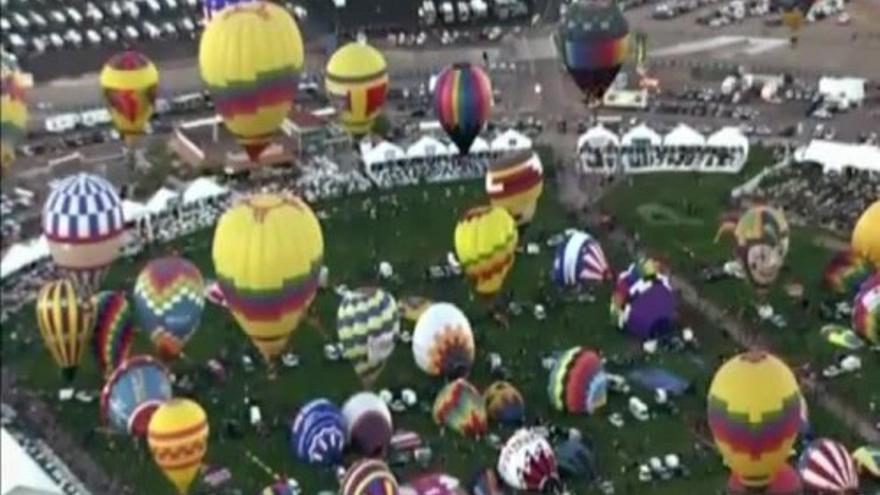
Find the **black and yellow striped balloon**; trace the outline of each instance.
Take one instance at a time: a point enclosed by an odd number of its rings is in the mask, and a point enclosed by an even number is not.
[[[56,363],[61,369],[63,377],[68,381],[72,381],[84,351],[88,347],[93,327],[93,313],[91,303],[86,299],[80,298],[72,282],[68,280],[57,280],[46,283],[40,290],[36,305],[36,311],[39,330],[46,346]]]

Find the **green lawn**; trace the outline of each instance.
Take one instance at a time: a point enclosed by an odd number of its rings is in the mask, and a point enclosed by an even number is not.
[[[681,319],[697,331],[703,347],[699,353],[664,353],[646,359],[635,344],[610,326],[607,312],[608,288],[597,291],[597,303],[553,308],[545,321],[538,322],[528,313],[512,319],[509,331],[488,323],[462,280],[428,284],[422,277],[425,267],[443,259],[452,246],[452,231],[458,215],[466,208],[483,202],[482,180],[463,186],[412,188],[395,193],[404,209],[398,216],[382,209],[374,221],[360,209],[362,196],[313,206],[332,215],[323,225],[331,284],[344,283],[350,286],[372,284],[378,259],[391,260],[402,279],[401,287],[385,287],[398,295],[419,295],[455,303],[467,312],[477,335],[478,361],[470,380],[481,389],[489,384],[487,353],[500,352],[513,375],[512,380],[525,395],[530,418],[539,416],[580,428],[596,444],[601,472],[615,481],[617,493],[669,495],[686,493],[714,494],[725,482],[727,473],[715,453],[693,448],[698,439],[691,426],[703,423],[704,395],[719,355],[735,351],[733,344],[687,309]],[[308,495],[337,487],[333,476],[295,462],[286,447],[286,427],[279,428],[263,439],[247,426],[244,440],[224,440],[219,427],[225,418],[236,418],[247,424],[242,400],[247,394],[261,401],[265,418],[281,417],[283,425],[294,409],[311,398],[325,396],[341,402],[359,387],[348,363],[325,363],[321,347],[334,338],[337,296],[326,290],[316,300],[324,331],[306,323],[297,331],[291,346],[303,358],[300,368],[280,371],[277,380],[269,382],[261,368],[249,375],[236,363],[229,382],[223,387],[209,386],[196,398],[207,409],[213,429],[206,463],[228,467],[233,473],[233,486],[253,494],[271,480],[258,468],[243,459],[243,451],[250,450],[278,471],[299,479]],[[623,429],[616,429],[607,422],[609,412],[625,411],[626,397],[615,396],[595,417],[567,417],[549,410],[545,392],[546,372],[539,366],[542,356],[577,344],[599,349],[607,356],[632,355],[636,361],[667,366],[695,382],[695,392],[678,400],[679,416],[661,415],[644,424],[629,420]],[[32,313],[27,311],[4,329],[2,358],[20,370],[28,386],[44,392],[51,403],[60,384],[55,367],[38,340]],[[395,415],[396,425],[421,432],[434,448],[438,467],[467,480],[480,464],[494,464],[497,454],[486,444],[460,439],[453,434],[442,435],[426,413],[417,411]],[[122,436],[98,436],[85,446],[107,469],[138,487],[138,494],[172,494],[172,490],[152,463],[146,450]],[[209,305],[199,331],[186,348],[187,360],[174,363],[173,371],[186,373],[224,349],[256,355],[243,333],[225,312]],[[107,288],[128,289],[146,260],[175,248],[196,263],[210,279],[213,272],[210,257],[211,231],[202,232],[174,245],[117,263],[107,281]],[[552,253],[545,247],[539,256],[520,254],[507,283],[519,301],[535,301],[541,284],[550,285],[548,275]],[[691,479],[644,486],[637,483],[633,474],[621,472],[633,462],[672,452],[678,453],[692,470]],[[423,375],[414,365],[410,349],[400,344],[378,387],[413,386],[428,405],[442,384]],[[98,422],[98,405],[73,402],[58,406],[60,420],[84,441],[86,432]],[[570,227],[549,181],[530,235]],[[699,253],[711,252],[709,259],[720,259],[723,251],[701,235],[714,227],[713,221],[676,232]],[[816,409],[811,416],[817,431],[845,440],[852,439],[836,420]],[[91,358],[87,358],[77,379],[80,387],[96,389],[101,385]],[[646,230],[642,233],[662,250],[675,249],[669,230]],[[628,222],[625,190],[613,198],[622,221]],[[34,336],[29,344],[10,341],[11,330]],[[718,196],[709,189],[703,201],[705,209],[716,208]],[[627,261],[609,246],[607,252],[619,270]],[[651,405],[652,393],[634,389]],[[574,323],[569,329],[562,322],[566,312]],[[574,493],[591,493],[584,487],[574,486]],[[149,350],[145,337],[136,345]],[[611,372],[624,373],[627,369],[611,368]]]

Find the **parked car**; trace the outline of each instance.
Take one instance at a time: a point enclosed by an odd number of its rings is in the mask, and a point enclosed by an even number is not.
[[[123,34],[126,39],[131,40],[137,40],[140,38],[140,34],[135,27],[131,25],[127,25],[123,30]]]
[[[122,17],[123,11],[119,3],[115,1],[113,1],[108,4],[106,4],[104,8],[106,13],[111,17],[118,19]]]
[[[86,32],[86,38],[91,45],[97,45],[101,44],[102,40],[101,36],[93,29],[88,29]]]
[[[83,19],[82,14],[77,10],[71,7],[67,7],[65,10],[67,16],[73,23],[78,25],[82,23]]]
[[[145,21],[142,25],[142,32],[147,38],[155,40],[161,37],[162,32],[156,25],[149,21]]]
[[[31,36],[30,40],[32,51],[38,54],[44,53],[48,46],[48,41],[46,36]],[[16,35],[13,33],[14,36],[18,36]]]
[[[62,49],[65,45],[64,39],[57,33],[49,33],[49,41],[52,46],[57,49]]]
[[[94,3],[90,2],[86,6],[86,16],[91,19],[93,23],[98,24],[103,21],[104,15],[100,9]]]
[[[38,12],[34,11],[29,11],[29,17],[32,23],[36,26],[40,28],[44,29],[48,27],[48,23],[45,17]]]
[[[64,35],[64,40],[71,44],[75,46],[79,46],[83,43],[83,39],[79,32],[71,28],[66,31]]]
[[[118,41],[119,37],[119,33],[113,28],[109,26],[102,26],[101,33],[104,39],[110,42],[114,42]]]
[[[49,12],[49,17],[52,22],[58,26],[63,26],[67,24],[67,19],[62,11],[58,10],[53,10]]]
[[[12,14],[12,21],[16,26],[19,30],[26,31],[30,29],[30,23],[25,16],[16,12]]]

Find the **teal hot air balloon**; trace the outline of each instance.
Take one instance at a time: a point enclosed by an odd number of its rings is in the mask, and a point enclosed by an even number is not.
[[[346,293],[343,297],[337,312],[337,326],[344,357],[352,362],[357,375],[366,386],[372,385],[384,367],[387,360],[393,352],[397,334],[399,333],[400,319],[398,307],[394,298],[382,289],[374,288],[365,288]]]
[[[95,317],[95,326],[93,334],[93,349],[100,372],[106,376],[113,372],[128,356],[133,342],[135,327],[131,307],[124,292],[116,291],[104,291],[93,296],[93,305]]]
[[[198,268],[186,259],[174,255],[150,261],[137,278],[133,292],[133,298],[136,320],[139,327],[148,334],[155,345],[160,356],[170,360],[180,355],[182,348],[198,327],[204,305],[204,281]]]

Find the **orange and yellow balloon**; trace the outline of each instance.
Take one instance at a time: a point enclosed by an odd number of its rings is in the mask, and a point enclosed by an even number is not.
[[[48,282],[41,289],[37,297],[36,310],[38,327],[46,347],[61,370],[66,381],[72,381],[84,352],[89,346],[94,323],[94,316],[91,303],[80,295],[71,281],[63,279]]]
[[[541,159],[534,151],[529,150],[511,154],[496,161],[488,168],[485,183],[485,187],[492,205],[505,208],[514,218],[517,224],[521,226],[529,224],[534,216],[538,202],[543,190],[543,169]]]
[[[347,131],[356,136],[363,135],[369,132],[377,115],[381,112],[385,102],[389,84],[386,61],[381,52],[366,43],[351,42],[338,49],[332,56],[326,65],[325,84],[326,92],[340,113],[340,123]]]
[[[100,75],[100,82],[106,103],[115,127],[123,137],[127,144],[131,145],[142,134],[154,110],[159,80],[159,73],[154,63],[143,54],[132,50],[127,50],[111,57],[104,66]]]
[[[317,291],[324,250],[322,230],[318,220],[307,204],[297,196],[280,194],[260,194],[246,198],[226,211],[217,224],[213,244],[213,258],[216,275],[230,311],[264,357],[269,361],[283,352],[290,337],[305,315]]]
[[[491,296],[499,291],[514,262],[516,248],[518,240],[518,234],[513,217],[503,208],[496,206],[480,206],[467,211],[456,226],[454,236],[455,250],[465,272],[472,280],[478,293],[487,296]]]
[[[208,419],[204,409],[193,400],[176,398],[163,403],[155,412],[149,422],[147,440],[154,459],[166,477],[176,488],[179,494],[183,495],[189,492],[190,487],[200,470],[202,461],[207,450],[209,431]]]
[[[876,267],[880,270],[880,200],[877,200],[864,211],[857,222],[852,233],[852,246],[854,251],[861,254],[871,260]]]
[[[28,111],[26,101],[24,78],[18,69],[9,57],[3,52],[0,67],[0,165],[4,169],[10,165],[15,157],[15,148],[25,138],[28,118]]]
[[[282,7],[266,1],[259,1],[230,6],[213,17],[206,27],[200,42],[199,61],[201,76],[212,96],[215,107],[229,130],[244,148],[253,162],[257,162],[262,152],[269,144],[291,110],[297,85],[297,75],[304,63],[304,46],[300,31],[293,17]]]

